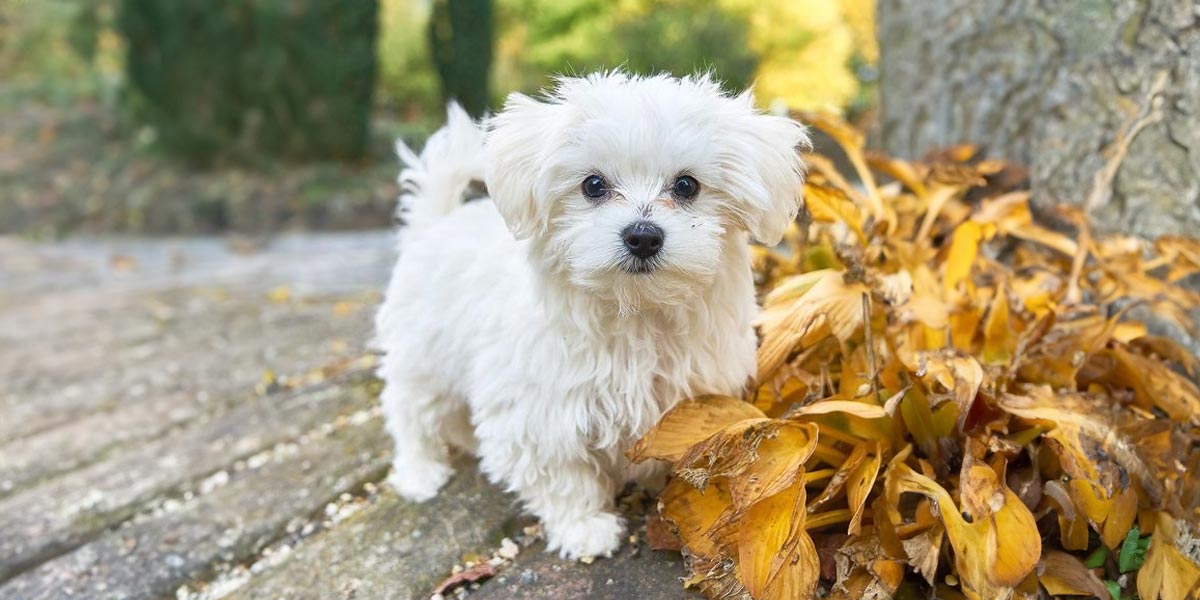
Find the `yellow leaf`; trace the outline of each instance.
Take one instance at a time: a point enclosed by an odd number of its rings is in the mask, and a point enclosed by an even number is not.
[[[867,499],[876,481],[882,460],[882,450],[879,441],[872,441],[870,445],[870,450],[866,458],[853,469],[846,484],[847,500],[852,515],[848,528],[849,535],[857,535],[861,533],[861,523]]]
[[[886,223],[888,232],[894,231],[897,219],[894,211],[888,209],[883,201],[873,175],[868,166],[863,151],[865,140],[864,135],[834,114],[827,112],[807,112],[800,115],[803,121],[812,125],[831,137],[841,146],[847,157],[854,166],[859,179],[863,182],[868,208],[872,217],[878,222]]]
[[[804,464],[812,455],[817,446],[818,428],[813,424],[785,423],[777,430],[775,437],[764,439],[758,445],[755,459],[745,470],[730,480],[730,491],[735,509],[740,510],[778,493],[792,485],[803,471]]]
[[[783,281],[764,301],[764,308],[757,321],[764,334],[758,353],[758,380],[766,382],[794,351],[813,345],[831,334],[844,343],[861,330],[863,325],[862,297],[868,290],[862,283],[845,283],[842,271],[822,270],[793,277]]]
[[[784,545],[792,532],[794,505],[803,493],[803,486],[792,486],[790,489],[765,499],[750,507],[741,521],[737,523],[738,567],[738,576],[753,598],[762,598],[773,575],[777,574],[779,565],[771,564],[781,554]]]
[[[763,464],[763,471],[757,474],[776,478],[788,476],[788,464],[800,458],[806,460],[816,449],[816,427],[787,421],[759,418],[737,421],[692,447],[675,464],[675,474],[702,490],[713,477],[739,478],[750,470],[749,478],[755,476],[752,468],[758,461],[758,450],[762,443],[782,437],[784,443],[802,443],[793,449],[803,456],[788,456],[784,449],[776,447],[768,448],[774,459]],[[758,492],[756,483],[747,481],[738,484],[739,501],[749,502],[748,498]],[[770,485],[780,485],[775,481],[770,481]]]
[[[944,266],[943,285],[947,293],[954,293],[962,282],[968,282],[972,267],[978,254],[980,244],[991,238],[995,230],[993,225],[968,221],[959,226],[954,233]]]
[[[887,474],[888,502],[898,507],[901,493],[911,492],[923,495],[936,503],[955,554],[956,571],[968,598],[983,600],[1008,597],[1019,584],[1033,571],[1041,552],[1040,537],[1032,514],[1012,491],[1003,486],[1002,499],[989,518],[978,518],[969,523],[964,520],[949,493],[931,479],[917,473],[902,462],[892,461]]]
[[[1177,548],[1178,532],[1175,521],[1168,514],[1160,512],[1156,516],[1155,530],[1143,565],[1137,575],[1137,587],[1138,595],[1141,600],[1193,600],[1200,596],[1200,566],[1186,556]]]
[[[987,364],[1007,364],[1011,358],[1016,346],[1017,332],[1013,330],[1015,324],[1010,318],[1008,297],[1005,291],[1005,286],[1001,285],[995,293],[984,324],[984,343],[981,355],[982,361]]]
[[[1070,478],[1065,485],[1073,505],[1085,516],[1109,548],[1116,549],[1131,527],[1137,511],[1137,495],[1135,490],[1122,482],[1130,476],[1137,478],[1154,498],[1162,495],[1150,469],[1144,464],[1131,443],[1110,423],[1105,421],[1103,403],[1089,400],[1078,394],[1056,394],[1044,387],[1028,389],[1024,395],[1006,394],[999,399],[1000,408],[1023,418],[1053,423],[1054,428],[1042,435],[1049,447],[1054,450],[1064,471]]]
[[[1178,281],[1200,271],[1200,240],[1181,236],[1161,236],[1155,242],[1155,249],[1161,255],[1166,263],[1170,265],[1170,271],[1167,277],[1168,281]]]
[[[984,380],[983,368],[974,357],[955,351],[946,351],[923,353],[919,356],[919,366],[918,373],[930,392],[940,389],[953,394],[954,402],[957,409],[957,422],[959,430],[962,430],[963,422],[976,398]]]
[[[1144,335],[1128,342],[1130,349],[1144,356],[1153,356],[1173,362],[1184,369],[1187,374],[1194,380],[1200,379],[1200,359],[1173,339],[1159,336]]]
[[[821,415],[832,413],[843,413],[867,419],[875,419],[884,418],[888,416],[883,407],[877,404],[850,400],[823,400],[797,409],[791,412],[789,416],[794,417]]]
[[[632,462],[641,462],[649,458],[677,461],[694,446],[733,423],[747,419],[764,418],[764,414],[753,405],[736,398],[724,396],[706,396],[679,403],[665,414],[658,423],[641,439],[626,452]]]
[[[867,151],[865,155],[866,162],[872,168],[898,181],[919,196],[926,196],[926,191],[924,180],[928,175],[928,168],[913,162],[906,161],[875,152]]]
[[[703,492],[679,479],[671,479],[660,495],[659,504],[662,515],[677,527],[680,539],[686,549],[695,556],[703,560],[717,559],[722,551],[708,534],[719,517],[731,506],[728,494],[718,485],[710,486]]]
[[[862,227],[863,219],[859,209],[850,197],[839,189],[810,181],[805,183],[804,202],[806,208],[814,221],[832,223],[843,223],[855,234],[860,245],[867,245],[867,239]]]
[[[291,297],[290,287],[286,285],[281,285],[271,289],[267,294],[268,300],[274,303],[285,303],[289,301]]]
[[[738,577],[753,598],[787,600],[812,596],[819,577],[819,563],[815,548],[805,529],[805,491],[800,484],[759,502],[750,508],[738,524]]]

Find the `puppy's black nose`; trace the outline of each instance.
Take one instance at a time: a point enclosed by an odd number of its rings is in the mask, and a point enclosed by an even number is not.
[[[663,230],[656,225],[644,221],[631,224],[622,231],[622,238],[624,245],[631,254],[642,259],[648,259],[656,255],[663,246],[664,236]]]

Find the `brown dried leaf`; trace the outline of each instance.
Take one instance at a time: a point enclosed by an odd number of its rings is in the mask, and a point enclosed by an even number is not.
[[[1055,550],[1048,550],[1037,568],[1039,580],[1049,594],[1054,595],[1090,596],[1104,600],[1110,600],[1111,596],[1104,584],[1097,575],[1086,567],[1080,559],[1067,553]]]
[[[779,436],[781,430],[786,431],[785,436],[789,440],[808,439],[807,445],[816,446],[815,429],[805,430],[802,424],[764,418],[743,420],[729,426],[688,450],[677,462],[675,468],[676,475],[700,489],[704,489],[710,479],[717,477],[739,478],[758,463],[758,448],[763,442]],[[787,449],[780,448],[778,459],[763,464],[764,472],[780,466],[785,471],[767,474],[776,478],[767,485],[777,485],[778,478],[786,478],[789,462],[797,457],[787,455]],[[738,484],[739,498],[743,500],[760,492],[758,482],[751,473]],[[801,446],[794,451],[805,458],[814,451]]]
[[[935,524],[925,531],[903,541],[903,547],[908,558],[909,564],[930,584],[934,584],[938,566],[942,543],[945,535],[945,528],[940,524]]]
[[[1158,407],[1176,421],[1200,425],[1200,388],[1162,362],[1132,352],[1122,345],[1115,345],[1094,355],[1080,375],[1081,383],[1102,383],[1120,388],[1133,390],[1136,403],[1145,408]]]
[[[683,543],[679,536],[663,517],[659,514],[652,514],[647,517],[646,530],[647,545],[653,550],[682,551]]]
[[[433,589],[433,594],[444,594],[453,589],[469,583],[473,583],[486,580],[494,577],[497,573],[496,567],[487,562],[481,562],[472,567],[451,575],[445,579],[437,586]]]

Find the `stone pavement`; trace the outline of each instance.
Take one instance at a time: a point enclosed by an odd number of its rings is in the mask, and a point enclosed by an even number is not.
[[[586,564],[563,561],[543,552],[531,519],[520,514],[511,497],[485,482],[469,457],[459,457],[459,473],[440,497],[422,506],[405,502],[380,483],[389,469],[390,445],[381,428],[372,356],[366,349],[372,313],[392,262],[392,234],[385,232],[283,236],[266,243],[217,239],[151,240],[88,240],[44,245],[0,237],[0,598],[7,600],[53,598],[262,598],[267,599],[428,598],[439,584],[468,561],[499,563],[495,577],[445,593],[491,600],[513,598],[685,598],[680,555],[647,548],[643,516],[632,514],[634,538],[616,557]],[[505,537],[522,542],[498,553]]]

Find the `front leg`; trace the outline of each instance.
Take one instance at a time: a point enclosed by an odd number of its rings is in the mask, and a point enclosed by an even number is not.
[[[659,460],[649,460],[635,464],[621,456],[621,460],[628,475],[628,480],[633,481],[652,494],[658,494],[664,488],[671,473],[671,463]]]
[[[613,509],[616,485],[608,471],[587,449],[579,448],[556,452],[530,439],[528,445],[516,443],[511,439],[500,440],[480,437],[481,468],[491,477],[517,494],[528,510],[541,519],[547,538],[548,550],[558,552],[563,558],[576,559],[588,556],[608,556],[618,549],[625,527],[624,521]]]

